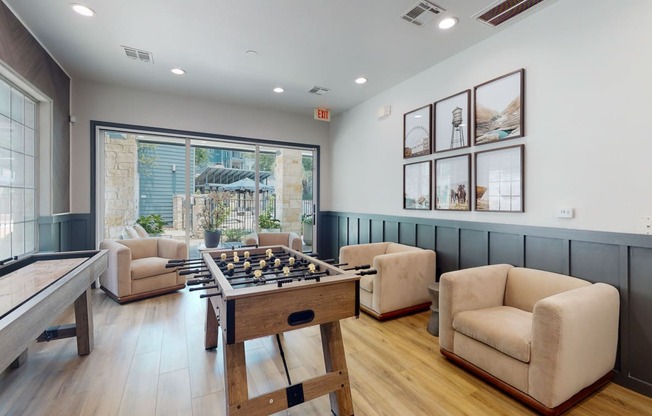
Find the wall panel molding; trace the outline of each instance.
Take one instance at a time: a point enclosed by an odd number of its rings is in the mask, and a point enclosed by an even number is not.
[[[365,233],[355,231],[355,241],[366,242],[395,241],[437,251],[437,280],[442,273],[463,268],[489,264],[506,263],[570,275],[591,281],[611,284],[620,290],[621,303],[619,349],[615,367],[617,383],[652,397],[652,363],[649,359],[649,353],[652,349],[652,287],[652,237],[644,235],[490,223],[444,220],[410,217],[323,211],[320,215],[320,258],[337,258],[340,247],[350,241],[351,228],[345,225],[352,223],[369,225],[370,238],[361,238]]]

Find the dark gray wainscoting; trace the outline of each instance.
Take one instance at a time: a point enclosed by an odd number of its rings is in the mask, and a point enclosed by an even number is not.
[[[95,249],[91,236],[93,235],[92,224],[90,220],[90,214],[63,214],[49,217],[40,217],[38,222],[39,224],[39,251],[66,251],[89,250]]]
[[[436,250],[437,256],[437,279],[444,272],[483,265],[503,263],[561,273],[596,282],[609,283],[620,290],[621,302],[619,351],[616,364],[616,382],[644,394],[652,397],[652,361],[649,356],[652,349],[652,237],[643,235],[473,222],[324,211],[320,213],[318,225],[318,245],[320,258],[338,258],[340,246],[351,244],[390,241]]]

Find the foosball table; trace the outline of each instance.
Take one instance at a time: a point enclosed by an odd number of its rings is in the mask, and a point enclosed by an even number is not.
[[[348,270],[340,265],[334,265],[283,246],[263,247],[245,247],[234,250],[215,250],[203,252],[201,260],[170,261],[169,267],[179,267],[180,273],[194,276],[188,282],[191,290],[205,290],[201,297],[207,299],[205,349],[217,348],[218,342],[219,326],[222,330],[227,415],[235,416],[242,415],[251,416],[272,414],[327,394],[329,394],[332,413],[341,416],[353,415],[351,391],[340,325],[340,319],[359,316],[359,275],[375,273],[370,270]],[[244,341],[276,334],[288,381],[288,387],[250,398],[248,391]],[[318,324],[320,328],[326,373],[295,384],[291,382],[278,334]]]

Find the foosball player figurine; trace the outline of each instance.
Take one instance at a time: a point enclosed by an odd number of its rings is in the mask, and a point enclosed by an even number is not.
[[[226,263],[227,255],[224,253],[223,252],[220,256],[220,260],[221,260],[218,264],[219,267],[222,268],[226,266],[228,264]]]
[[[274,261],[274,268],[278,270],[279,269],[281,269],[282,264],[280,259],[278,258],[277,257]]]
[[[243,264],[244,272],[248,274],[248,275],[250,274],[252,269],[251,264],[249,261],[245,261]],[[245,257],[246,260],[249,257]]]
[[[268,268],[267,262],[264,260],[260,260],[259,265],[261,270],[266,271]]]
[[[228,276],[233,276],[235,272],[235,267],[233,263],[229,263],[227,266],[227,270],[223,273]]]
[[[254,276],[253,279],[254,283],[265,283],[266,279],[265,278],[262,274],[262,272],[261,270],[257,270],[254,272]]]

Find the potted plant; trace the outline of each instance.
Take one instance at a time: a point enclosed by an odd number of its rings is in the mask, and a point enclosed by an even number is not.
[[[313,215],[304,214],[302,221],[302,228],[303,240],[306,245],[312,245],[313,241]]]
[[[275,199],[272,195],[269,199],[266,207],[264,211],[260,213],[258,220],[259,227],[262,232],[280,232],[281,225],[279,220],[273,217],[273,208]]]
[[[204,232],[204,241],[206,248],[214,248],[218,246],[221,238],[221,227],[228,218],[230,214],[230,209],[224,200],[223,195],[216,192],[210,192],[204,202],[205,205],[199,214],[200,226]]]

